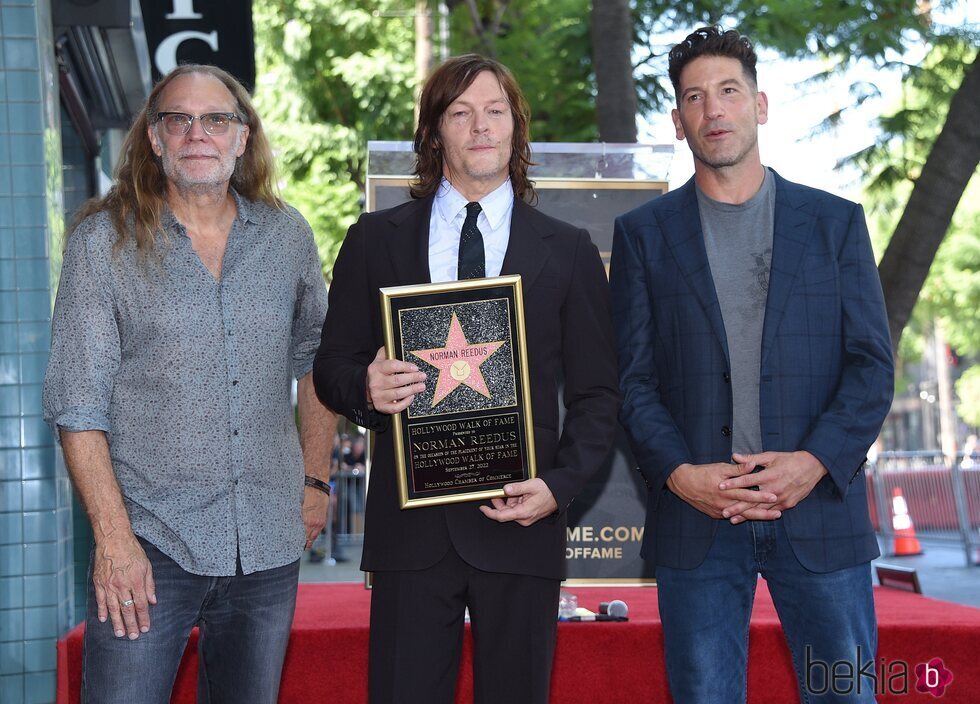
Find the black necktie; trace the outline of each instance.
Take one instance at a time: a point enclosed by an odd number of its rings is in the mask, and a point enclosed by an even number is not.
[[[471,202],[466,205],[467,214],[462,227],[460,240],[457,276],[458,280],[477,278],[483,278],[485,274],[485,259],[483,237],[477,225],[477,218],[482,209],[478,202]]]

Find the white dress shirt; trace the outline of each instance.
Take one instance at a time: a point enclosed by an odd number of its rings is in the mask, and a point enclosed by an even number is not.
[[[465,219],[467,200],[444,178],[434,199],[430,220],[429,243],[428,251],[430,278],[433,283],[457,280],[460,233]],[[499,276],[509,240],[514,194],[510,179],[479,201],[482,211],[477,218],[477,225],[483,237],[485,256],[485,272],[487,277]]]

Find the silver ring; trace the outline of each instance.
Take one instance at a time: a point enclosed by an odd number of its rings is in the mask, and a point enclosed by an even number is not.
[[[130,599],[122,602],[122,606],[125,607],[129,607],[133,605],[134,604],[134,600]]]

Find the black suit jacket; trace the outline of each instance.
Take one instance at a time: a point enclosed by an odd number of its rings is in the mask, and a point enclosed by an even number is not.
[[[514,204],[510,236],[501,273],[522,275],[538,477],[548,483],[560,510],[529,527],[489,520],[479,511],[477,502],[400,510],[390,418],[366,408],[366,369],[383,343],[379,288],[429,282],[428,245],[432,196],[379,212],[363,214],[350,229],[335,264],[321,343],[314,367],[315,388],[321,400],[356,423],[376,431],[368,494],[362,569],[371,571],[424,569],[442,559],[451,543],[464,560],[482,570],[556,578],[564,577],[565,510],[606,456],[613,438],[619,404],[615,351],[610,319],[607,281],[598,253],[587,232],[544,215],[517,198]],[[564,382],[565,419],[559,428],[559,381]]]

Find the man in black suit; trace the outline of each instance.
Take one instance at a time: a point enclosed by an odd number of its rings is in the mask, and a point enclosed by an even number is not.
[[[554,646],[559,585],[564,574],[565,510],[611,448],[619,402],[606,279],[598,253],[587,232],[541,214],[526,203],[535,197],[526,173],[530,162],[528,106],[510,72],[497,62],[473,54],[450,59],[435,71],[423,89],[414,146],[417,157],[412,201],[389,210],[363,215],[350,229],[335,264],[329,309],[315,366],[316,391],[326,404],[377,433],[367,503],[362,569],[373,572],[369,683],[371,703],[452,702],[462,643],[464,610],[468,606],[474,639],[475,702],[547,702]],[[522,275],[538,478],[505,486],[507,499],[399,510],[390,415],[403,411],[424,388],[425,373],[412,363],[384,358],[379,288],[501,274]],[[564,384],[565,418],[560,428],[558,413],[559,376]]]

